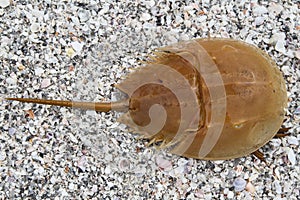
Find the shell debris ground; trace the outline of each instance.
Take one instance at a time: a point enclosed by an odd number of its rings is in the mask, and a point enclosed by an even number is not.
[[[175,1],[171,0],[147,1],[59,1],[55,0],[35,1],[16,1],[2,0],[0,4],[0,129],[0,199],[55,199],[80,197],[84,199],[225,199],[300,199],[300,171],[299,164],[300,156],[299,97],[300,19],[299,4],[295,1],[270,2],[265,0],[259,1]],[[251,44],[266,52],[274,61],[283,74],[287,88],[288,100],[284,125],[291,128],[287,137],[274,139],[262,148],[270,165],[268,167],[258,159],[250,156],[224,161],[206,161],[169,154],[165,151],[146,147],[147,140],[137,140],[135,135],[129,134],[126,126],[115,121],[121,115],[115,112],[103,113],[4,101],[5,96],[56,99],[65,99],[107,102],[116,99],[114,85],[122,82],[126,76],[138,68],[153,49],[196,38],[209,38],[231,38]],[[248,182],[245,189],[240,192],[234,191],[234,182],[238,177]]]

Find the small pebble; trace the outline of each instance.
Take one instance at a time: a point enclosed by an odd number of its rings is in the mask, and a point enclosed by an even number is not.
[[[23,65],[19,65],[18,68],[20,71],[24,70],[26,67]]]

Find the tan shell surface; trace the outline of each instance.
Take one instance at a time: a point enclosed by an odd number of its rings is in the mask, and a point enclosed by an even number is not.
[[[217,90],[209,89],[198,72],[188,58],[190,56],[184,57],[179,54],[172,52],[168,52],[168,47],[164,48],[164,52],[153,61],[154,65],[150,65],[138,70],[132,74],[122,83],[117,87],[121,90],[130,95],[129,112],[125,114],[121,121],[126,124],[137,132],[146,135],[141,127],[146,125],[150,122],[148,109],[154,104],[159,104],[164,106],[167,114],[167,119],[162,129],[153,136],[148,138],[153,138],[157,141],[162,141],[167,144],[172,143],[172,152],[187,157],[212,160],[227,159],[245,156],[253,152],[268,142],[274,136],[281,126],[284,116],[284,110],[287,101],[287,97],[285,83],[281,73],[269,56],[258,48],[240,41],[229,39],[199,39],[195,40],[206,52],[217,67],[218,71],[222,78],[226,94],[226,116],[224,116],[225,122],[222,127],[220,136],[210,152],[204,157],[199,157],[199,152],[202,145],[206,145],[203,141],[208,132],[211,127],[210,120],[212,113],[211,107],[212,103],[210,97]],[[176,147],[176,142],[188,136],[187,131],[181,131],[178,135],[176,132],[180,123],[179,117],[181,113],[178,107],[187,105],[191,102],[182,103],[176,99],[176,95],[159,85],[165,77],[172,76],[166,72],[158,73],[158,65],[168,66],[178,72],[187,79],[191,87],[195,90],[195,94],[201,111],[199,115],[199,122],[198,127],[188,145],[181,149],[183,147]],[[149,84],[143,84],[141,83],[154,74],[157,81]],[[137,90],[133,85],[140,81],[137,85],[144,85]],[[182,81],[175,81],[179,91]],[[185,124],[189,124],[192,121],[189,118]]]
[[[244,156],[253,152],[265,144],[272,139],[282,125],[285,112],[284,109],[287,103],[287,96],[285,82],[281,73],[275,64],[268,55],[261,50],[253,46],[240,41],[221,39],[214,40],[198,40],[215,62],[222,76],[226,92],[227,103],[226,118],[222,133],[217,143],[211,152],[207,155],[206,159],[229,159]],[[200,135],[191,146],[191,150],[184,155],[192,158],[197,156],[193,153],[201,141]]]

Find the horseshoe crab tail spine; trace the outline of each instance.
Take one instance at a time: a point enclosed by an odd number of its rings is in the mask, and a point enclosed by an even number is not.
[[[112,110],[117,111],[122,111],[127,109],[128,107],[128,100],[124,100],[116,102],[81,102],[73,101],[53,100],[40,99],[24,98],[6,98],[6,100],[19,101],[19,102],[34,103],[41,104],[58,106],[76,108],[87,110],[94,110],[100,112],[108,112]]]

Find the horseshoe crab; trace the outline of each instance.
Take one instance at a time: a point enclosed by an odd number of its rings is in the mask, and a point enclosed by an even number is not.
[[[241,157],[255,152],[275,136],[282,124],[285,113],[284,109],[287,103],[287,96],[285,82],[275,63],[265,52],[254,46],[237,40],[211,38],[207,39],[197,39],[183,42],[157,49],[144,67],[140,67],[116,87],[127,95],[127,99],[116,102],[80,102],[19,98],[6,98],[9,100],[95,110],[101,112],[107,112],[113,110],[126,112],[119,120],[128,126],[131,130],[148,139],[162,148],[166,148],[172,153],[187,157],[208,160],[221,160]]]

